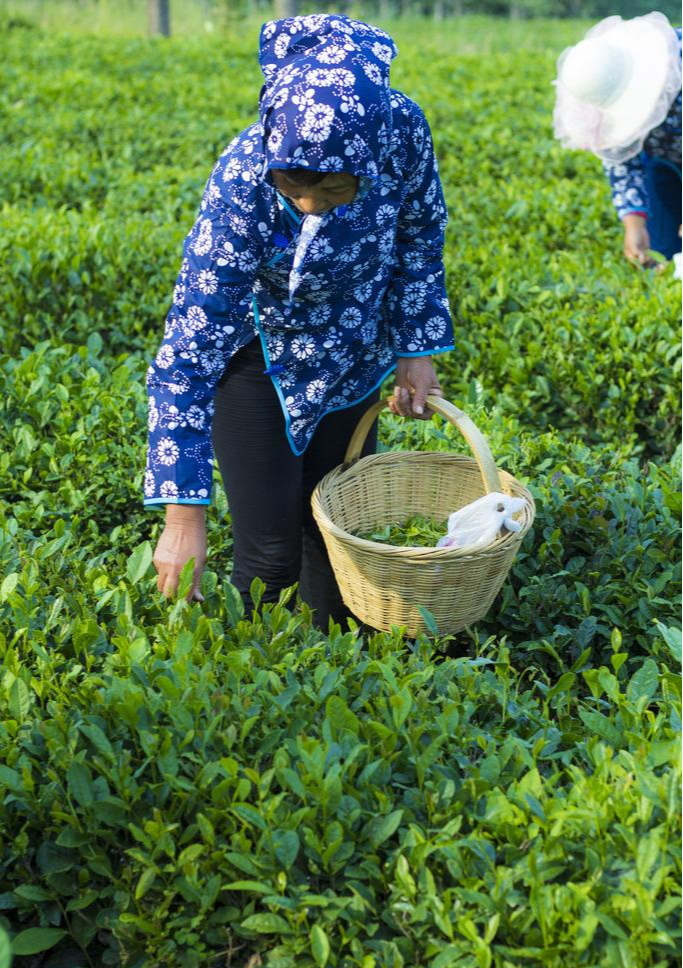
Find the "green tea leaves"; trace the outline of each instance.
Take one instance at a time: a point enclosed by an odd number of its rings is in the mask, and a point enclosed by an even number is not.
[[[67,931],[60,929],[40,927],[33,927],[20,932],[12,941],[12,954],[19,956],[26,956],[36,954],[51,949],[63,938],[67,935]]]
[[[242,927],[247,930],[255,932],[259,934],[287,934],[291,933],[291,929],[283,917],[270,913],[262,913],[260,914],[255,914],[245,919],[242,923]]]
[[[152,886],[158,873],[152,868],[147,868],[142,874],[136,886],[134,895],[137,900],[141,900]]]
[[[94,793],[91,774],[87,767],[80,762],[74,761],[70,766],[67,772],[67,779],[69,791],[71,795],[81,806],[88,807],[94,802]]]
[[[16,678],[10,687],[9,692],[9,711],[18,721],[23,721],[28,715],[31,703],[31,694],[29,688],[22,679]]]
[[[146,541],[138,546],[133,552],[128,559],[126,569],[126,573],[128,581],[135,586],[148,572],[152,563],[153,552],[150,542]]]
[[[332,696],[328,698],[326,705],[326,718],[330,725],[332,731],[332,735],[335,737],[345,729],[357,736],[361,727],[358,718],[349,708],[345,701],[340,696]]]
[[[299,850],[300,845],[299,838],[296,832],[292,830],[276,830],[273,834],[272,843],[274,854],[277,861],[286,869],[291,868],[296,860]]]
[[[4,578],[0,587],[0,602],[6,602],[18,586],[19,576],[18,572],[14,572],[9,574]]]
[[[417,605],[417,609],[427,630],[432,636],[436,637],[439,635],[439,631],[435,617],[427,608],[421,605]]]
[[[374,818],[369,825],[369,838],[373,847],[377,848],[392,836],[398,828],[401,822],[403,815],[403,810],[395,810],[385,816]]]
[[[658,622],[656,624],[660,635],[662,636],[674,660],[680,665],[683,660],[682,635],[680,628],[671,627],[667,627]]]
[[[397,693],[389,696],[389,704],[391,709],[393,721],[396,729],[401,729],[413,706],[413,700],[409,689],[403,688]]]
[[[575,21],[447,19],[434,28],[411,17],[389,25],[402,50],[391,70],[394,84],[416,98],[429,119],[451,216],[444,253],[458,346],[435,360],[445,396],[468,411],[489,441],[497,465],[530,485],[537,503],[537,519],[487,617],[455,637],[441,638],[431,613],[420,611],[427,635],[380,634],[356,622],[320,629],[294,589],[272,605],[259,578],[245,601],[229,580],[233,562],[232,515],[217,471],[206,519],[209,555],[200,604],[184,601],[196,575],[188,564],[175,603],[156,592],[152,559],[165,511],[142,506],[147,413],[146,368],[158,348],[186,234],[217,151],[251,122],[262,78],[257,58],[258,26],[222,18],[215,32],[157,42],[7,27],[0,12],[3,62],[0,233],[2,260],[0,514],[0,968],[36,961],[54,968],[129,965],[309,968],[356,968],[653,967],[675,962],[680,931],[680,559],[679,347],[680,287],[670,275],[637,272],[625,263],[601,168],[587,152],[568,152],[552,139],[550,123],[557,55],[587,29]],[[407,421],[384,412],[379,419],[380,450],[467,453],[459,431],[443,420]],[[438,503],[431,486],[415,488],[423,518],[396,522],[373,539],[435,545],[446,523],[429,519]]]
[[[3,928],[0,926],[0,968],[10,968],[11,964],[11,945],[9,937]]]
[[[635,673],[630,682],[627,691],[627,696],[633,703],[643,703],[644,706],[650,701],[657,691],[659,679],[659,670],[656,661],[650,658],[646,660],[639,670]]]
[[[605,716],[599,712],[580,709],[579,716],[590,732],[595,734],[611,743],[614,747],[618,747],[620,742],[621,736],[619,729]]]
[[[311,929],[310,939],[311,941],[311,950],[316,964],[319,968],[323,968],[327,965],[330,954],[330,945],[326,932],[318,925],[314,925]]]

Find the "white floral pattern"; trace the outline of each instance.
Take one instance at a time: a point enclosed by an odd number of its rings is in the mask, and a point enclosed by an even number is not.
[[[205,294],[216,294],[218,287],[218,279],[217,274],[212,270],[208,269],[204,269],[198,274],[197,281],[197,287],[199,291]]]
[[[156,449],[156,455],[160,464],[165,466],[173,464],[177,461],[180,453],[178,445],[169,437],[164,437],[159,442]]]
[[[161,482],[160,491],[161,496],[167,498],[174,498],[178,497],[178,488],[175,482],[168,480]]]
[[[306,359],[314,354],[316,350],[315,340],[311,336],[303,335],[302,336],[298,336],[292,341],[291,348],[293,355],[300,359]]]
[[[334,117],[334,112],[332,108],[327,105],[321,104],[317,104],[312,106],[306,110],[303,123],[301,126],[301,136],[305,139],[314,142],[321,142],[326,140],[330,134]]]
[[[175,359],[174,351],[172,346],[165,344],[160,349],[157,354],[155,361],[157,367],[161,369],[166,369],[172,365]]]

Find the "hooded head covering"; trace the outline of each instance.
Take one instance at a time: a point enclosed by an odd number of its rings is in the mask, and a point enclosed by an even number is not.
[[[341,16],[311,15],[269,22],[261,29],[259,61],[266,81],[261,91],[259,112],[267,168],[307,168],[320,171],[343,171],[361,178],[377,178],[389,146],[391,131],[391,113],[389,65],[398,52],[391,37],[381,29]]]

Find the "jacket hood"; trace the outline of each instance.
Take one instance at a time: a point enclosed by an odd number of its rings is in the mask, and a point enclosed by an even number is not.
[[[389,79],[389,65],[398,52],[392,38],[381,29],[342,16],[330,15],[310,15],[268,22],[261,29],[259,60],[265,79],[260,98],[259,113],[267,168],[306,168],[323,171],[344,171],[359,177],[376,179],[388,152],[391,134],[391,107]]]

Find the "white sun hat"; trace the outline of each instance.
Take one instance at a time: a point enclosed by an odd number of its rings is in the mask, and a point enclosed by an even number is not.
[[[663,13],[654,12],[628,20],[612,15],[594,26],[580,43],[564,51],[558,61],[558,77],[554,82],[557,94],[553,120],[555,135],[565,147],[590,150],[605,161],[620,163],[639,153],[649,132],[663,122],[673,101],[681,89],[681,73],[678,37]]]

